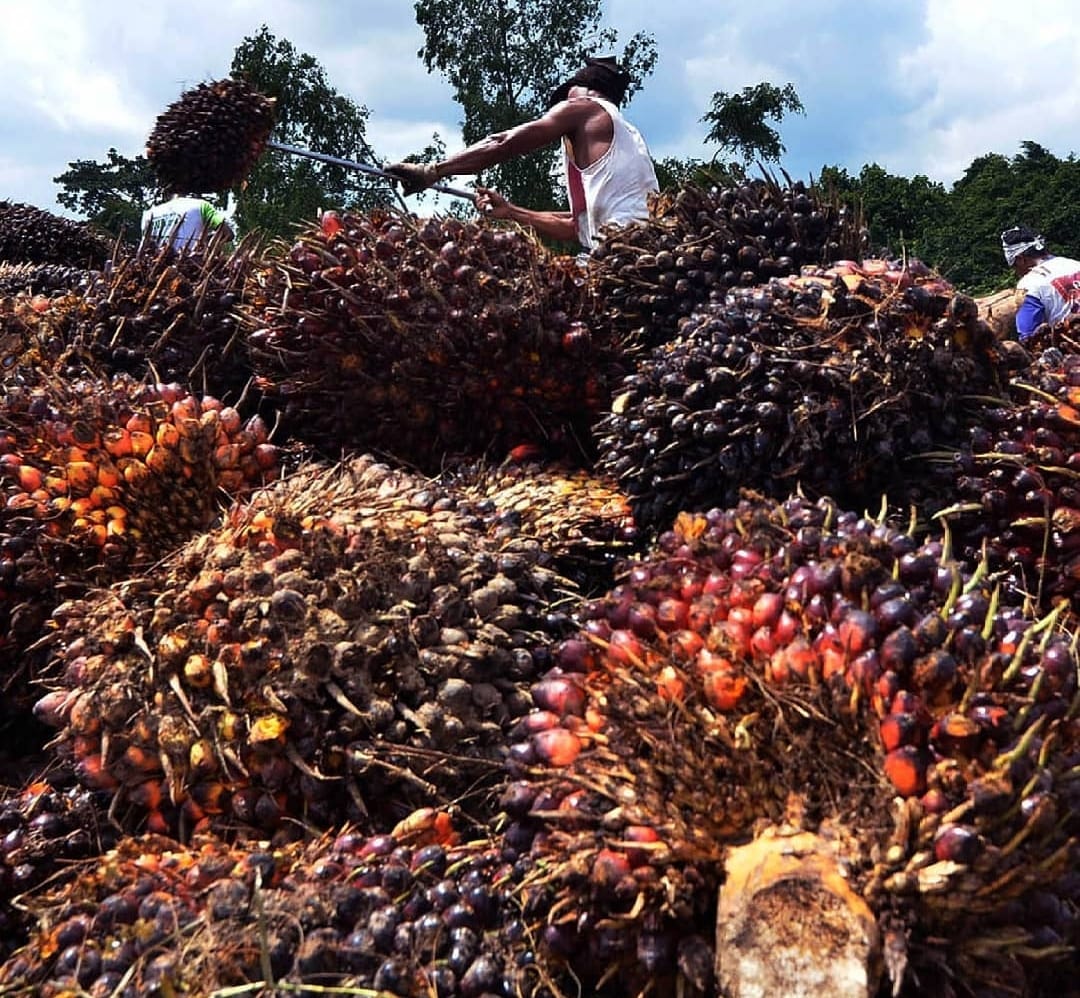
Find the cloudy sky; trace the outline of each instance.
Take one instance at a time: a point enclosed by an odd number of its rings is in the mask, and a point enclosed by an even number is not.
[[[1035,140],[1063,158],[1080,146],[1080,23],[1073,0],[1046,0],[1030,7],[1002,0],[940,0],[900,3],[877,0],[759,0],[737,3],[701,0],[605,0],[605,22],[625,38],[642,29],[656,37],[658,67],[626,112],[643,132],[655,156],[711,156],[700,120],[716,90],[732,92],[764,80],[793,84],[807,109],[804,117],[787,118],[780,129],[788,150],[781,164],[795,177],[816,176],[823,165],[840,165],[854,172],[869,161],[906,176],[922,173],[951,185],[975,157],[991,151],[1014,156],[1023,140]],[[140,152],[157,115],[191,85],[227,75],[234,47],[263,24],[321,62],[336,89],[371,109],[368,136],[378,154],[391,161],[422,148],[438,131],[452,150],[460,145],[459,111],[442,77],[428,75],[416,54],[423,40],[409,0],[192,0],[160,4],[150,0],[0,0],[0,197],[59,211],[53,179],[74,159],[103,159],[111,145],[127,156]]]

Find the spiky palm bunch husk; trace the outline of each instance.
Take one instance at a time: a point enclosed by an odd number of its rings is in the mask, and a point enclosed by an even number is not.
[[[27,680],[34,678],[41,657],[25,654],[41,637],[50,610],[66,596],[122,578],[153,563],[211,523],[229,497],[241,495],[278,475],[279,449],[267,441],[267,428],[257,416],[243,424],[237,412],[214,398],[193,396],[176,385],[149,386],[121,376],[110,380],[85,377],[68,383],[35,364],[24,379],[20,366],[0,394],[0,473],[4,502],[0,515],[0,666],[8,696],[25,703]]]
[[[985,553],[991,573],[1018,598],[1027,599],[1035,612],[1044,612],[1063,601],[1075,611],[1080,607],[1080,484],[1080,358],[1049,351],[1036,365],[1010,379],[1006,402],[989,406],[961,450],[934,455],[955,477],[955,501],[936,513],[950,523],[958,553],[971,560]]]
[[[979,397],[1000,394],[1005,372],[995,339],[976,315],[971,298],[953,294],[936,279],[927,286],[895,277],[828,277],[782,281],[744,291],[685,320],[676,339],[657,348],[624,383],[609,413],[596,426],[599,470],[614,477],[629,495],[640,524],[665,528],[677,510],[701,510],[733,502],[742,486],[782,497],[798,485],[814,495],[833,495],[850,508],[876,507],[886,491],[896,501],[922,501],[949,483],[934,463],[907,460],[935,446],[961,446],[980,409]]]
[[[585,611],[584,633],[561,646],[556,669],[532,688],[538,710],[522,722],[510,759],[519,777],[504,794],[508,840],[530,846],[535,868],[528,881],[550,913],[543,942],[587,980],[617,980],[629,995],[650,984],[668,994],[692,973],[703,927],[711,922],[728,850],[765,824],[830,831],[850,883],[878,918],[895,986],[913,995],[934,980],[964,996],[998,984],[1020,987],[1063,957],[1078,928],[1075,909],[1080,754],[1075,643],[1054,615],[1037,621],[1000,605],[990,587],[949,559],[947,547],[837,510],[831,502],[791,499],[781,504],[750,496],[731,510],[681,518],[656,549],[631,567],[625,582]]]
[[[95,272],[82,267],[53,263],[0,263],[0,298],[24,293],[34,295],[47,295],[51,297],[76,292],[88,283]]]
[[[639,536],[627,498],[611,479],[566,464],[527,461],[497,465],[480,461],[455,468],[441,479],[457,500],[459,512],[476,516],[490,535],[535,539],[558,571],[578,583],[584,592],[609,589],[616,563],[635,549]]]
[[[771,278],[798,274],[804,266],[820,266],[842,258],[859,259],[862,255],[864,235],[858,217],[847,208],[801,182],[779,183],[769,175],[732,186],[704,187],[691,182],[657,199],[651,206],[650,220],[611,230],[591,254],[588,267],[590,282],[605,306],[602,321],[645,350],[667,341],[676,333],[682,319],[709,302],[721,302],[730,290],[767,283]]]
[[[559,969],[539,967],[515,891],[522,875],[496,839],[462,840],[446,813],[425,809],[409,815],[388,834],[366,837],[349,828],[308,842],[277,846],[257,841],[231,846],[204,836],[187,846],[156,836],[124,840],[112,852],[61,883],[36,893],[27,903],[39,922],[33,941],[0,966],[0,986],[6,994],[49,996],[85,991],[127,998],[150,993],[218,993],[224,989],[256,990],[262,980],[292,989],[334,989],[334,994],[472,997],[482,995],[552,997],[557,979],[566,994],[573,984]]]
[[[593,334],[586,322],[592,307],[583,276],[571,258],[555,257],[525,231],[448,218],[419,219],[380,211],[367,215],[325,216],[321,225],[305,228],[286,257],[263,272],[245,307],[251,331],[247,343],[263,390],[283,408],[285,427],[334,458],[349,447],[383,453],[435,474],[451,459],[504,453],[526,442],[578,457],[589,444],[589,426],[607,402],[612,381],[625,370],[618,340]]]
[[[0,959],[6,959],[15,948],[25,942],[31,926],[29,914],[18,902],[18,897],[32,890],[78,860],[100,855],[115,844],[118,834],[107,818],[108,795],[79,787],[59,788],[45,780],[35,780],[23,788],[0,790]]]
[[[203,83],[185,91],[159,115],[147,141],[146,154],[152,168],[164,187],[184,194],[193,194],[224,191],[243,180],[262,153],[274,123],[274,102],[243,80],[227,78]]]
[[[64,299],[59,327],[74,364],[85,364],[105,373],[122,373],[180,384],[239,406],[252,375],[236,315],[251,271],[262,258],[259,237],[251,236],[232,249],[215,239],[205,240],[181,253],[166,247],[121,255],[107,273],[98,275],[74,297]]]
[[[447,506],[429,484],[364,458],[339,469],[312,469],[257,495],[251,505],[234,507],[225,526],[190,543],[151,578],[124,584],[95,598],[70,602],[55,613],[62,628],[61,676],[37,709],[41,719],[60,728],[59,744],[87,785],[114,788],[128,825],[175,829],[194,825],[292,827],[297,820],[325,827],[345,817],[381,829],[416,802],[428,804],[455,801],[482,812],[488,791],[500,780],[507,731],[531,706],[527,686],[550,663],[550,647],[570,626],[561,606],[574,595],[567,582],[539,565],[543,555],[535,541],[488,540]]]
[[[0,200],[0,260],[12,264],[52,264],[75,268],[100,268],[110,256],[109,244],[96,234],[84,223],[78,223],[27,204]]]

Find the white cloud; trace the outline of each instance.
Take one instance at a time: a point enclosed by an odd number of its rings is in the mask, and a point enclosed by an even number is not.
[[[921,172],[948,183],[958,178],[974,158],[991,151],[1013,156],[1024,139],[1039,142],[1061,157],[1075,149],[1080,103],[1080,79],[1075,68],[1080,60],[1080,28],[1073,0],[1044,0],[1030,16],[1019,16],[1015,3],[976,3],[970,0],[937,0],[927,8],[923,43],[899,59],[894,71],[897,84],[914,102],[899,120],[895,145],[886,154],[894,172]]]

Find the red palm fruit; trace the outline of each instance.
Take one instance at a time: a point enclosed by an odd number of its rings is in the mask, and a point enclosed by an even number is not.
[[[644,825],[630,825],[623,830],[622,837],[625,843],[637,843],[648,844],[660,842],[660,836],[653,827]],[[626,857],[632,868],[648,864],[653,854],[652,850],[645,848],[635,848],[631,847],[626,849]]]
[[[663,632],[668,633],[687,627],[689,607],[684,600],[668,597],[661,600],[657,607],[656,616],[657,624]]]
[[[561,718],[569,714],[583,716],[586,700],[585,692],[579,682],[567,676],[549,676],[532,686],[533,701],[539,709],[553,712]]]
[[[593,861],[591,877],[593,883],[596,887],[606,890],[613,889],[620,880],[631,872],[631,865],[625,853],[606,848],[598,851]]]
[[[619,629],[612,633],[607,650],[607,656],[612,662],[622,665],[640,665],[644,659],[644,650],[640,640],[635,634],[627,630]]]
[[[673,632],[668,638],[667,647],[668,653],[672,659],[678,662],[688,662],[693,660],[704,647],[704,640],[700,633],[692,629],[682,629]]]
[[[772,627],[767,625],[756,628],[750,638],[750,650],[756,658],[769,658],[777,648],[777,641]]]
[[[582,748],[582,743],[579,737],[564,728],[553,728],[548,730],[538,732],[533,735],[533,744],[538,756],[553,766],[562,767],[571,765],[580,753]]]
[[[783,597],[778,593],[771,593],[767,592],[759,596],[752,608],[752,623],[755,628],[772,627],[777,624],[784,609]]]
[[[78,760],[75,765],[76,776],[83,785],[91,789],[108,790],[116,789],[119,785],[117,781],[105,767],[101,754],[95,754],[86,756]]]
[[[904,745],[886,754],[884,762],[885,774],[901,796],[908,797],[924,794],[926,788],[927,763],[925,756],[915,745]]]
[[[705,696],[710,705],[720,712],[734,711],[748,688],[748,682],[744,676],[726,674],[722,672],[711,672],[704,677],[703,687]]]
[[[880,723],[880,733],[883,746],[887,753],[905,745],[919,744],[924,730],[915,715],[907,713],[888,714]]]
[[[869,649],[874,643],[877,632],[877,626],[874,618],[870,613],[860,610],[850,610],[838,626],[838,636],[841,643],[848,653],[853,657]]]

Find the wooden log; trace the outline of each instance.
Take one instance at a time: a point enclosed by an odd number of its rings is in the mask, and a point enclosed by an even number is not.
[[[876,993],[882,970],[881,938],[873,913],[849,885],[832,845],[818,834],[770,829],[750,844],[733,849],[726,864],[726,880],[719,893],[717,935],[717,979],[720,992],[732,998],[768,998],[782,994],[787,998],[869,998]]]

